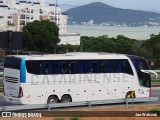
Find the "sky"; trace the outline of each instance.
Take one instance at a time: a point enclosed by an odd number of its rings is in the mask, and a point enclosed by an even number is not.
[[[59,5],[64,5],[70,7],[74,7],[83,5],[88,4],[94,2],[102,2],[104,3],[112,6],[115,7],[127,9],[143,10],[149,11],[160,12],[160,0],[57,0],[57,2]],[[47,2],[54,3],[56,2],[56,0],[46,0]]]

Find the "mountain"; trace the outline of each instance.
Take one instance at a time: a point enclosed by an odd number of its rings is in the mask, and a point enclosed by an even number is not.
[[[68,20],[69,24],[94,24],[117,25],[121,25],[134,26],[153,25],[159,25],[160,27],[160,13],[143,11],[139,10],[134,10],[117,8],[110,6],[100,2],[95,2],[90,4],[78,7],[72,8],[68,10],[65,12],[68,16],[69,18]]]
[[[73,5],[61,4],[59,4],[60,9],[61,7],[62,12],[64,12],[70,9],[76,7]]]

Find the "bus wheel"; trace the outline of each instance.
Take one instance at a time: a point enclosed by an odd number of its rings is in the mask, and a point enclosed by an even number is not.
[[[70,95],[63,95],[61,99],[61,102],[72,102],[72,99]]]
[[[127,93],[125,97],[126,98],[136,98],[135,91],[131,91],[127,92]]]
[[[127,92],[126,97],[125,95],[126,100],[127,98],[131,98],[131,92]]]
[[[48,101],[47,99],[47,103],[57,103],[58,102],[58,98],[55,96],[49,96]]]

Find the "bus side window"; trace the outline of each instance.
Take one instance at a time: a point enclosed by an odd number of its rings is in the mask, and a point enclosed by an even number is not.
[[[51,62],[41,62],[40,65],[40,74],[51,74],[52,72],[51,73],[52,69],[52,65]]]
[[[40,73],[40,62],[38,61],[32,61],[31,64],[31,70],[32,68],[31,72],[32,74],[36,74],[39,75]]]
[[[112,63],[110,60],[105,60],[107,61],[103,61],[101,64],[102,68],[102,72],[105,73],[112,73],[112,68],[113,70],[112,66],[113,68]]]
[[[56,70],[57,63],[56,62],[52,62],[51,65],[51,70],[52,72],[50,73],[55,74],[57,73]]]
[[[40,74],[40,65],[38,61],[26,61],[26,64],[27,72],[33,74],[38,74],[36,75]]]
[[[101,62],[99,61],[92,61],[92,73],[101,73]]]
[[[91,61],[85,61],[84,64],[84,73],[91,73],[92,69],[92,66]]]
[[[69,67],[69,72],[72,74],[76,74],[77,72],[77,62],[70,62]]]
[[[40,65],[40,74],[48,74],[49,73],[48,66],[48,62],[41,62]]]
[[[69,66],[68,62],[62,62],[62,74],[69,74]]]
[[[62,74],[62,63],[61,62],[57,62],[56,65],[56,70],[55,68],[56,74]]]
[[[26,61],[26,65],[27,71],[28,73],[32,73],[32,65],[31,61]]]
[[[78,74],[82,74],[84,71],[83,72],[84,65],[82,61],[78,61],[77,66],[77,72]]]
[[[121,65],[120,64],[121,70],[120,72],[125,73],[132,75],[133,75],[133,72],[130,64],[128,60],[123,60],[119,61]]]

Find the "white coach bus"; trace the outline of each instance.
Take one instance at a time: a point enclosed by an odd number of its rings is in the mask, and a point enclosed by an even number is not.
[[[68,53],[66,54],[44,55],[13,55],[5,57],[4,68],[4,90],[3,92],[5,100],[11,103],[20,104],[40,104],[62,102],[90,101],[96,100],[119,99],[129,97],[132,91],[134,91],[136,98],[143,97],[151,97],[151,82],[150,73],[155,73],[149,69],[147,63],[144,59],[136,56],[118,54],[100,53]]]

